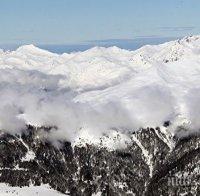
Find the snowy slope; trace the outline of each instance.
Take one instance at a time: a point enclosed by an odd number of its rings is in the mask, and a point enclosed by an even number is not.
[[[23,188],[17,187],[13,187],[6,185],[8,184],[1,183],[0,186],[0,195],[3,196],[17,196],[15,195],[22,196],[61,196],[65,194],[63,194],[58,192],[52,189],[49,186],[45,185],[41,186],[37,186],[21,187]]]
[[[153,127],[162,125],[164,121],[170,120],[173,124],[173,129],[184,123],[192,130],[200,128],[199,116],[200,114],[200,107],[198,103],[200,96],[200,36],[193,36],[155,46],[145,46],[135,51],[129,51],[114,47],[107,48],[99,47],[92,48],[86,51],[59,55],[38,48],[32,45],[22,46],[15,51],[7,52],[0,52],[0,91],[1,95],[0,114],[1,119],[0,124],[0,128],[7,131],[19,131],[28,123],[38,126],[57,126],[56,134],[52,133],[52,138],[66,138],[72,140],[80,136],[93,138],[111,130],[111,135],[113,129],[123,130],[134,130],[140,127],[154,126]],[[5,114],[5,107],[8,112]],[[10,121],[14,122],[10,126]]]

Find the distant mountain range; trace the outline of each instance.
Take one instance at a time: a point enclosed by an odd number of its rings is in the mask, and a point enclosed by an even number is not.
[[[151,36],[147,37],[145,36],[143,37],[139,37],[132,39],[112,39],[98,40],[88,41],[80,43],[72,44],[37,44],[38,47],[52,52],[61,54],[64,53],[68,53],[78,51],[84,51],[96,46],[105,47],[117,46],[118,47],[129,50],[135,50],[143,46],[148,44],[152,45],[159,44],[169,41],[175,40],[179,38],[175,37],[161,37]],[[4,49],[5,50],[15,50],[21,45],[19,44],[0,44],[0,48]]]

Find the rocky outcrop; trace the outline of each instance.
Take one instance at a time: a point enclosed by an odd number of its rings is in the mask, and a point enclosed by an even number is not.
[[[0,137],[0,182],[7,183],[11,186],[28,186],[31,184],[35,185],[48,184],[53,188],[65,194],[77,196],[103,195],[107,196],[128,195],[134,195],[139,196],[144,195],[148,196],[167,195],[200,195],[199,181],[200,155],[200,137],[197,135],[192,135],[184,138],[172,137],[166,128],[152,128],[142,129],[136,132],[130,134],[131,141],[126,148],[122,149],[109,150],[103,146],[97,146],[90,144],[72,146],[70,142],[64,141],[60,142],[59,148],[48,141],[39,137],[40,128],[28,126],[26,131],[21,135],[11,135],[1,132]],[[48,132],[48,129],[44,130]]]

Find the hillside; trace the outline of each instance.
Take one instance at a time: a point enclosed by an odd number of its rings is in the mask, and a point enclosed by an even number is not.
[[[189,193],[193,195],[199,195],[199,150],[200,108],[199,104],[200,94],[200,36],[193,36],[155,46],[145,46],[135,51],[130,51],[114,47],[107,48],[95,47],[83,52],[56,54],[43,50],[32,45],[21,46],[15,51],[6,51],[0,50],[0,168],[0,185],[5,191],[5,184],[15,187],[18,192],[18,187],[25,187],[25,195],[27,186],[41,186],[41,191],[45,191],[50,187],[64,194],[77,195],[149,195],[171,195]],[[182,184],[178,181],[169,187],[170,179],[180,180]],[[14,190],[8,188],[10,193]]]

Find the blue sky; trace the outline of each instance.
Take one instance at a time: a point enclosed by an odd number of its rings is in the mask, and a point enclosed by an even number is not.
[[[200,34],[200,24],[199,20],[200,16],[200,0],[0,0],[0,44],[27,44],[31,43],[36,44],[57,44],[80,43],[85,41],[96,40],[125,39],[133,39],[139,37],[179,37],[192,34]]]

